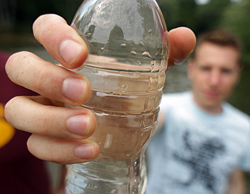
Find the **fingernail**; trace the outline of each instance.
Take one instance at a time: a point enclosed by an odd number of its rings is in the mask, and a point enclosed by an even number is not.
[[[174,62],[175,65],[179,65],[183,63],[185,60],[186,59],[182,60],[184,59],[175,59]]]
[[[83,136],[87,134],[88,134],[89,130],[89,117],[86,115],[78,115],[74,116],[68,119],[66,123],[68,130],[72,133],[77,135],[81,135]]]
[[[68,78],[64,80],[62,86],[62,92],[64,95],[64,96],[73,101],[78,101],[82,99],[85,93],[87,85],[85,81],[81,79],[73,78]]]
[[[94,157],[94,149],[92,145],[90,144],[82,144],[80,145],[76,148],[75,153],[78,158],[85,159],[90,159]]]
[[[82,46],[78,43],[72,40],[65,40],[61,43],[60,50],[60,54],[62,58],[63,58],[65,62],[69,64],[73,62],[78,56],[79,55],[82,48]]]

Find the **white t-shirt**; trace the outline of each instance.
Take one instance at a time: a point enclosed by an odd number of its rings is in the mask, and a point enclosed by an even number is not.
[[[233,107],[229,103],[224,103],[222,113],[214,115],[206,112],[197,107],[193,100],[192,93],[187,92],[176,94],[164,94],[160,105],[165,117],[165,123],[164,127],[151,141],[147,149],[149,164],[149,172],[148,179],[147,194],[224,194],[227,187],[228,179],[234,169],[239,168],[245,171],[250,171],[250,120],[248,116]]]

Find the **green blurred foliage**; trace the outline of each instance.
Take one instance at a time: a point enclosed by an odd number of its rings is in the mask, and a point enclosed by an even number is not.
[[[219,27],[222,14],[227,8],[227,7],[231,5],[231,0],[212,0],[208,3],[204,5],[197,4],[195,0],[159,0],[159,5],[165,18],[168,28],[171,29],[180,26],[185,26],[190,28],[197,34],[215,28]]]
[[[211,2],[206,5],[201,6],[201,4],[196,11],[196,27],[195,29],[197,33],[199,33],[205,30],[209,30],[214,28],[218,28],[220,26],[220,22],[222,15],[222,13],[226,10],[229,5],[231,5],[231,1],[229,0],[212,0]]]
[[[160,6],[166,21],[169,30],[176,27],[181,26],[185,26],[191,28],[195,33],[197,35],[206,31],[218,28],[225,28],[229,30],[238,35],[243,43],[243,62],[246,66],[250,66],[250,55],[248,54],[250,50],[250,39],[248,27],[250,26],[249,14],[250,6],[250,0],[242,0],[238,2],[233,1],[229,0],[210,0],[210,2],[206,4],[197,4],[195,0],[157,0]]]
[[[181,26],[187,26],[192,29],[196,28],[195,27],[195,11],[197,6],[194,0],[162,0],[164,1],[159,1],[159,5],[165,18],[167,25],[167,26],[169,30],[176,27]]]
[[[249,18],[250,4],[250,0],[242,0],[242,2],[237,4],[230,5],[223,14],[220,24],[234,33],[239,36],[242,41],[243,45],[243,56],[242,61],[245,65],[249,65],[250,63],[250,57],[249,53],[250,49],[250,40],[249,31],[250,22]]]
[[[241,39],[243,47],[243,52],[242,61],[244,68],[242,72],[241,79],[229,101],[233,105],[248,114],[250,114],[250,105],[249,101],[250,93],[249,85],[250,79],[250,38],[250,34],[248,29],[250,25],[249,15],[250,7],[250,0],[242,0],[238,2],[227,0],[212,0],[208,3],[203,5],[195,3],[195,0],[158,0],[167,24],[169,30],[176,27],[181,26],[185,26],[191,28],[195,33],[197,35],[206,31],[218,28],[225,28],[234,33]]]
[[[250,41],[249,30],[250,22],[249,18],[250,4],[250,0],[243,0],[239,3],[230,4],[227,8],[222,14],[222,16],[220,22],[220,26],[221,26],[233,32],[234,33],[241,39],[243,48],[242,59],[242,61],[244,68],[243,67],[241,78],[239,83],[235,89],[235,91],[229,100],[231,103],[241,110],[242,110],[247,113],[250,114],[250,105],[249,101],[250,91],[249,87],[250,77],[249,78],[250,72]]]

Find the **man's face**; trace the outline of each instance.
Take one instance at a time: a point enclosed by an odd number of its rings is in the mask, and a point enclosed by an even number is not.
[[[221,104],[229,95],[233,89],[234,86],[237,82],[240,70],[238,63],[239,53],[232,47],[225,46],[221,46],[207,42],[203,42],[199,47],[197,47],[195,59],[190,61],[189,62],[188,74],[192,84],[194,99],[198,106],[207,111],[213,113],[217,113],[221,112]]]

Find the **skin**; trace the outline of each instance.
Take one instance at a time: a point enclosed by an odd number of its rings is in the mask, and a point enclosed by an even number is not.
[[[238,63],[239,62],[240,54],[233,47],[225,46],[221,46],[208,42],[204,42],[196,48],[196,54],[194,59],[188,61],[188,75],[192,83],[192,91],[194,100],[197,105],[202,109],[207,112],[211,114],[217,114],[222,112],[222,108],[221,105],[227,98],[231,93],[234,87],[238,81],[241,69]],[[229,178],[228,186],[226,194],[241,194],[245,193],[245,183],[243,171],[239,169],[235,169],[232,173]],[[159,124],[156,133],[160,131],[163,127],[165,120],[162,111],[160,115]]]
[[[194,100],[199,107],[204,110],[212,114],[217,114],[222,112],[222,108],[221,105],[227,98],[231,93],[234,87],[237,83],[239,78],[240,71],[240,67],[238,63],[240,56],[239,52],[232,47],[226,46],[220,46],[209,42],[205,42],[197,47],[196,54],[194,59],[189,61],[188,68],[188,74],[190,79],[192,83],[192,88],[193,96]],[[245,193],[245,189],[243,172],[239,169],[234,170],[229,179],[227,194],[235,193],[240,194]]]
[[[231,93],[234,87],[237,83],[239,78],[240,71],[240,67],[238,63],[240,56],[239,52],[232,47],[226,46],[220,46],[209,42],[205,42],[197,47],[196,54],[194,59],[189,61],[188,68],[188,74],[190,79],[192,83],[192,88],[193,96],[194,100],[199,107],[204,110],[212,114],[217,114],[222,112],[222,108],[221,105],[227,98]],[[229,181],[227,194],[235,193],[240,194],[245,193],[245,189],[243,172],[239,169],[235,169],[229,178]]]
[[[85,61],[88,55],[87,46],[78,34],[68,25],[64,19],[56,15],[50,14],[41,16],[33,23],[33,32],[36,39],[45,47],[49,54],[55,58],[61,65],[61,67],[46,61],[31,53],[27,52],[21,52],[13,54],[6,63],[6,71],[9,77],[13,82],[32,90],[40,94],[40,96],[34,97],[15,97],[8,102],[5,107],[5,116],[8,122],[18,129],[32,133],[27,143],[29,151],[35,156],[41,159],[54,162],[66,164],[71,163],[80,163],[90,161],[97,157],[99,153],[99,148],[97,144],[86,140],[94,131],[96,126],[96,121],[92,112],[85,109],[72,109],[63,107],[64,102],[75,106],[83,104],[88,100],[91,92],[91,88],[87,79],[81,75],[69,71],[64,68],[77,68]],[[195,45],[195,35],[190,29],[181,27],[165,33],[169,40],[170,49],[169,54],[169,67],[186,59],[192,51]],[[72,89],[71,84],[74,85],[74,93],[72,96]]]
[[[222,111],[221,105],[227,98],[231,93],[234,87],[238,82],[241,69],[239,63],[240,54],[233,47],[225,46],[221,46],[208,42],[204,42],[196,48],[196,53],[195,58],[188,61],[188,76],[191,81],[192,85],[192,91],[194,100],[199,107],[204,110],[212,114],[216,114]],[[157,132],[163,127],[164,122],[164,116],[161,111]]]
[[[229,179],[228,188],[226,194],[244,194],[246,193],[245,184],[244,174],[241,169],[236,169],[232,174]]]
[[[209,42],[205,42],[197,47],[196,55],[194,59],[189,61],[188,72],[189,77],[192,83],[192,89],[194,100],[199,107],[208,112],[214,114],[222,112],[221,103],[230,95],[234,87],[238,81],[240,70],[238,62],[239,60],[239,53],[232,47],[224,46],[220,46]]]

